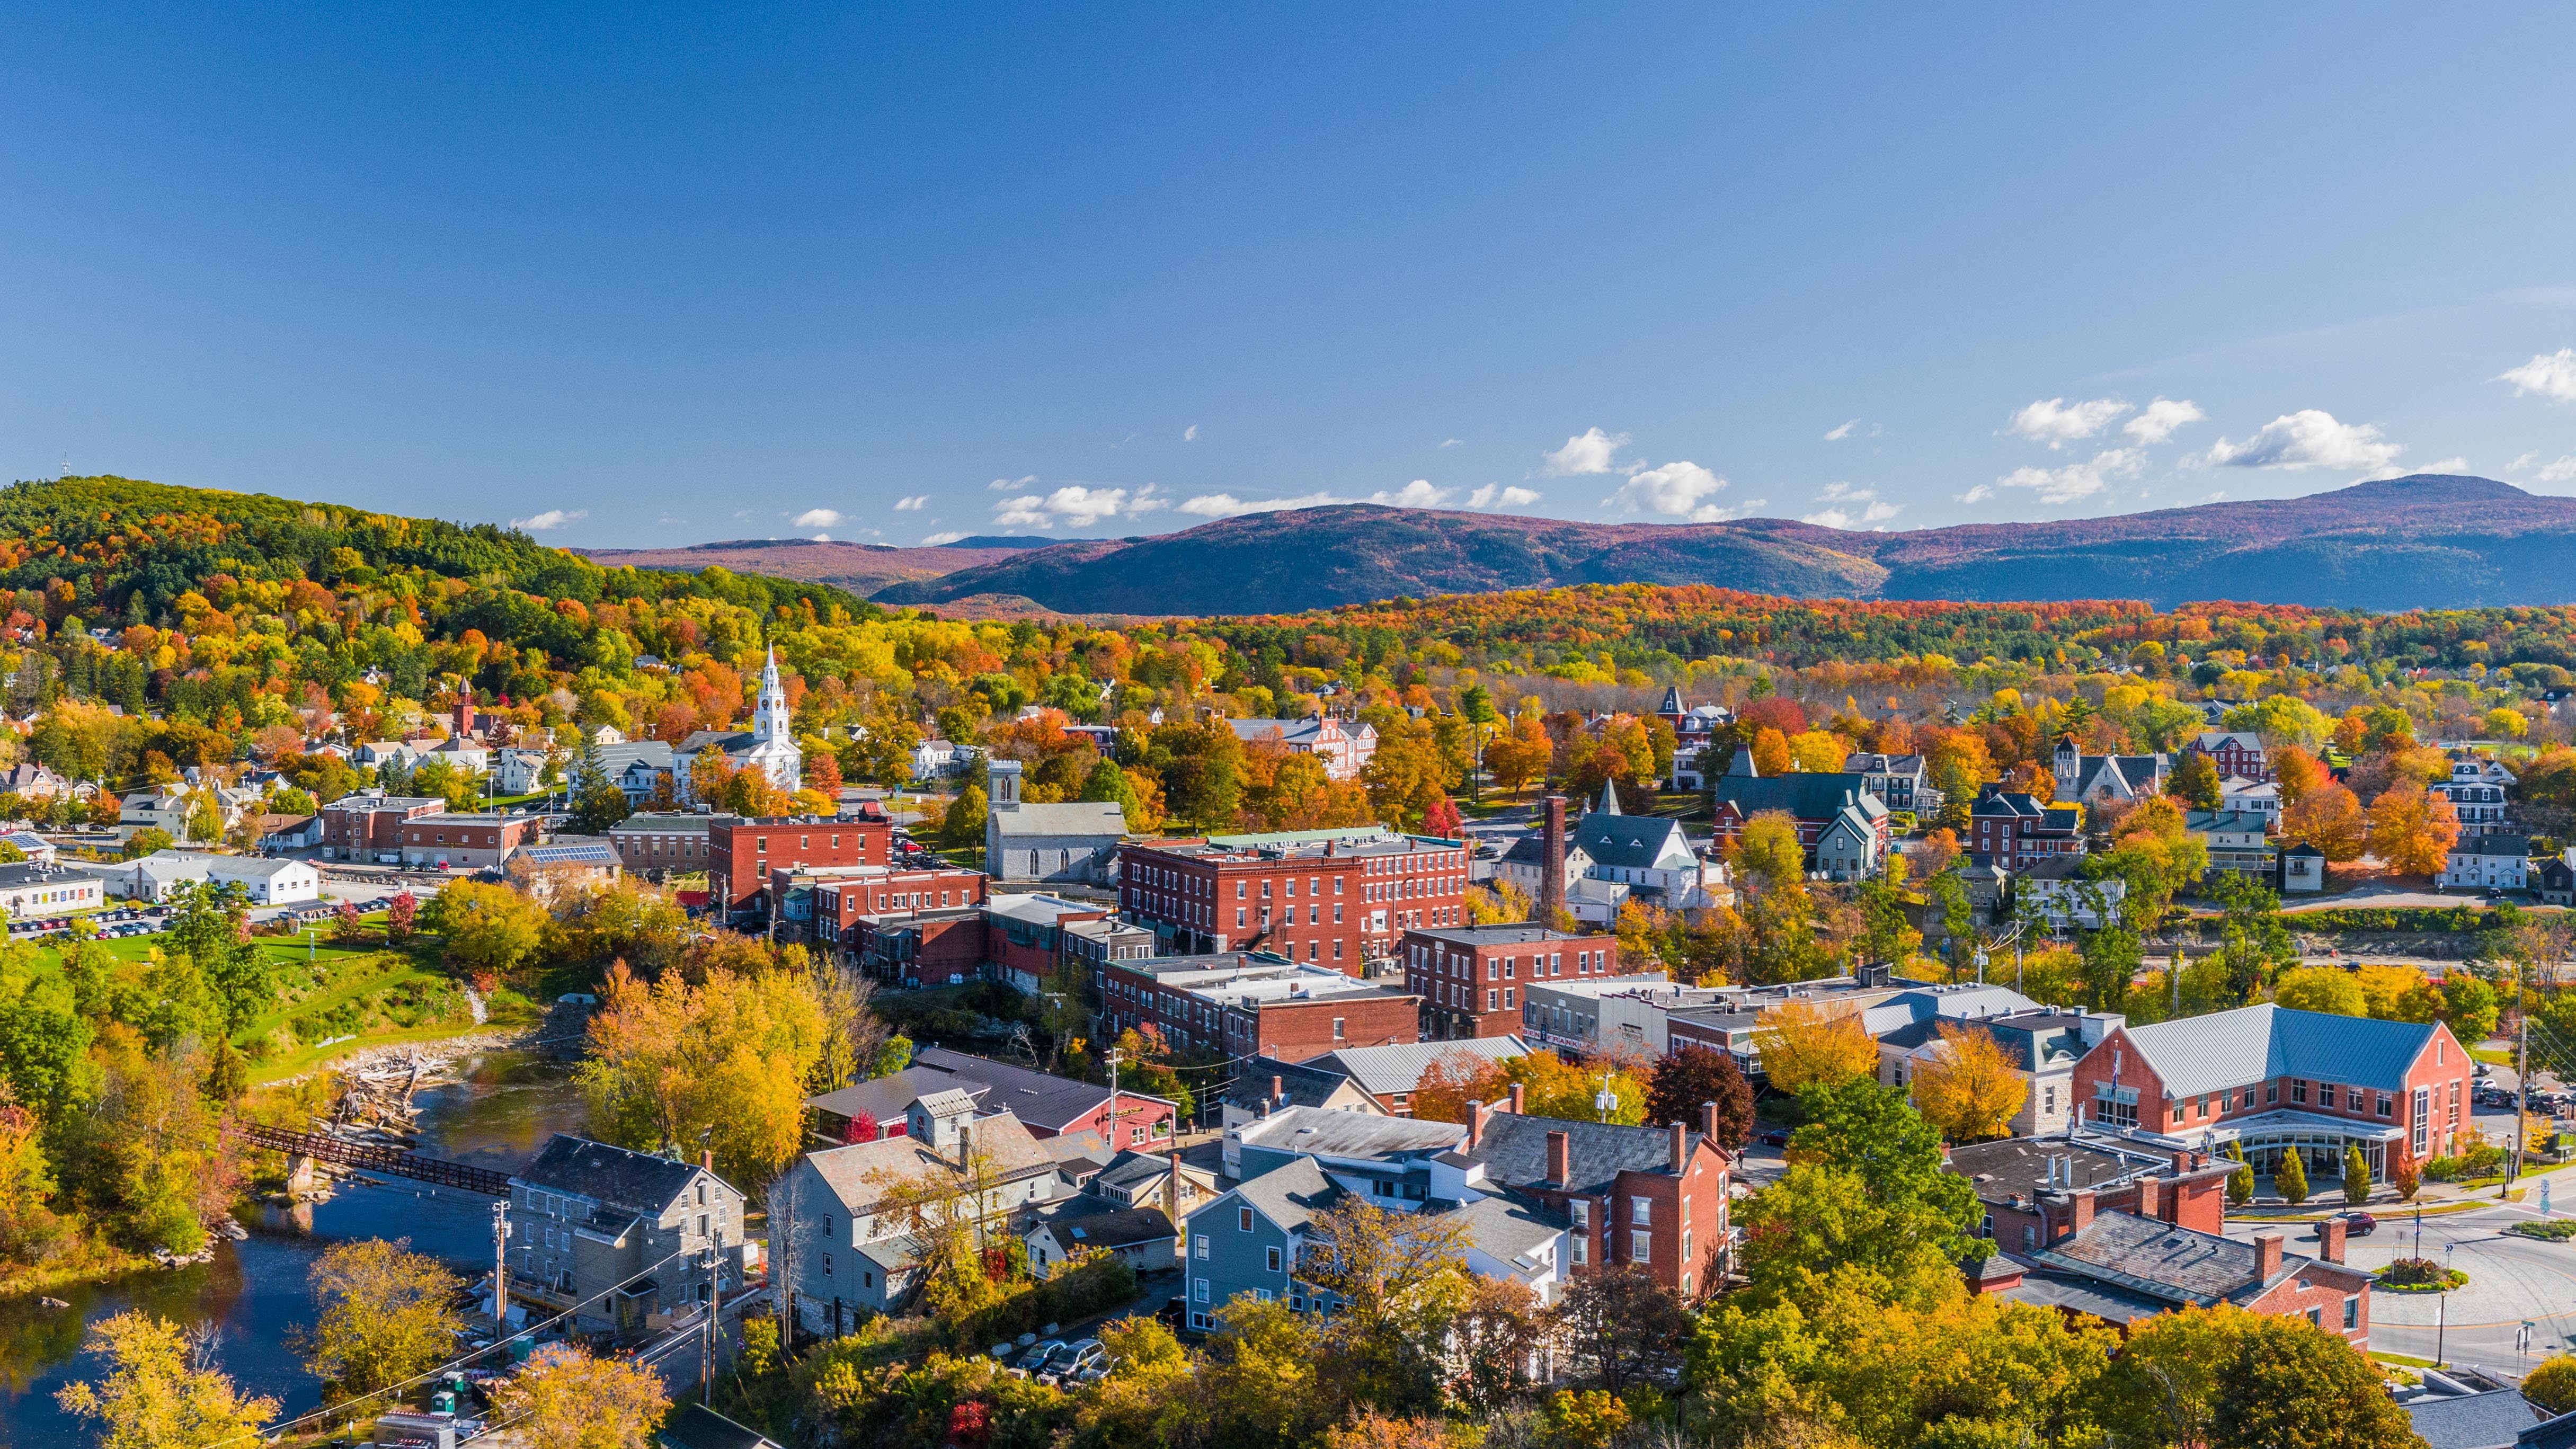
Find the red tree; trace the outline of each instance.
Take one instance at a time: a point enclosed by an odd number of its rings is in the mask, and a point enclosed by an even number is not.
[[[1429,834],[1449,839],[1462,839],[1463,819],[1456,805],[1448,797],[1444,796],[1425,813],[1425,830]]]
[[[880,1126],[874,1114],[863,1109],[848,1121],[844,1138],[845,1146],[877,1141],[880,1135]]]
[[[419,904],[417,898],[407,890],[391,898],[388,906],[387,933],[389,941],[403,940],[410,935]]]

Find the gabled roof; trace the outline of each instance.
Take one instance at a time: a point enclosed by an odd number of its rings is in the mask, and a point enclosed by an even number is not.
[[[1533,1271],[1543,1266],[1536,1252],[1556,1240],[1570,1225],[1569,1219],[1517,1194],[1506,1192],[1487,1196],[1444,1215],[1444,1220],[1461,1225],[1470,1244],[1490,1257]]]
[[[1569,847],[1579,846],[1590,860],[1604,865],[1634,868],[1652,868],[1672,855],[1695,856],[1680,821],[1662,817],[1633,815],[1596,809],[1584,815],[1569,831]]]
[[[645,1217],[659,1216],[694,1181],[702,1169],[698,1165],[559,1133],[512,1179],[523,1184],[590,1199],[608,1209]]]
[[[1345,1073],[1326,1069],[1314,1062],[1290,1063],[1259,1055],[1243,1066],[1226,1100],[1246,1110],[1254,1110],[1271,1097],[1274,1077],[1285,1100],[1272,1105],[1320,1108],[1342,1087],[1358,1085]]]
[[[1064,803],[1028,803],[993,810],[987,817],[1000,838],[1057,838],[1089,840],[1104,837],[1124,837],[1127,827],[1121,807],[1114,802],[1068,802]]]
[[[1234,1130],[1244,1145],[1311,1156],[1390,1159],[1442,1152],[1463,1141],[1467,1129],[1461,1124],[1300,1107],[1274,1111],[1269,1117]]]
[[[1246,1180],[1227,1195],[1255,1209],[1282,1229],[1293,1232],[1304,1227],[1315,1213],[1324,1210],[1344,1194],[1312,1159],[1301,1157],[1257,1178]],[[1198,1210],[1204,1213],[1225,1204],[1225,1197]]]
[[[863,1209],[882,1200],[890,1191],[913,1183],[939,1181],[955,1171],[955,1160],[915,1138],[906,1136],[808,1153],[806,1160],[847,1208]],[[1006,1183],[1055,1172],[1054,1161],[1024,1125],[1005,1111],[966,1124],[973,1134],[974,1149],[986,1162],[994,1180]]]
[[[1920,754],[1892,755],[1873,752],[1861,752],[1849,755],[1844,762],[1843,771],[1848,774],[1868,774],[1920,776],[1925,770],[1925,758]]]
[[[1043,1225],[1051,1230],[1055,1239],[1069,1251],[1085,1248],[1113,1249],[1172,1239],[1177,1232],[1169,1218],[1157,1207],[1123,1208],[1095,1199],[1076,1199],[1037,1210],[1032,1227]]]
[[[2517,859],[2527,857],[2530,852],[2529,837],[2517,835],[2488,834],[2463,839],[2454,844],[2449,851],[2450,855]]]
[[[2543,1415],[2518,1389],[2506,1388],[2479,1393],[2423,1396],[2404,1404],[2416,1432],[2430,1449],[2507,1449],[2527,1430],[2537,1428]]]
[[[1023,1122],[1049,1130],[1060,1130],[1110,1100],[1107,1086],[1075,1080],[935,1046],[917,1050],[909,1071],[924,1074],[922,1080],[968,1090],[983,1111],[1008,1110]],[[1144,1096],[1129,1088],[1122,1095]]]
[[[1459,1050],[1495,1063],[1526,1055],[1531,1048],[1517,1033],[1496,1037],[1344,1048],[1315,1059],[1310,1065],[1345,1074],[1371,1094],[1411,1093],[1417,1089],[1425,1072],[1435,1060]]]
[[[2270,825],[2269,817],[2259,812],[2190,810],[2185,813],[2184,820],[2187,831],[2198,833],[2265,833]]]
[[[1568,1133],[1570,1184],[1562,1185],[1574,1193],[1591,1194],[1607,1189],[1621,1172],[1665,1172],[1670,1167],[1670,1131],[1666,1127],[1627,1126],[1504,1112],[1490,1116],[1474,1149],[1461,1149],[1455,1156],[1464,1163],[1483,1165],[1488,1180],[1498,1186],[1523,1187],[1549,1181],[1547,1134],[1560,1131]],[[1703,1139],[1698,1132],[1686,1134],[1685,1161]]]
[[[1714,802],[1734,805],[1746,818],[1763,810],[1779,809],[1800,820],[1828,820],[1848,804],[1857,804],[1873,821],[1886,815],[1885,803],[1869,788],[1866,775],[1850,773],[1809,773],[1794,771],[1773,777],[1725,775],[1711,783]],[[1739,750],[1739,758],[1749,757],[1749,751]]]
[[[863,1111],[882,1124],[900,1122],[910,1105],[926,1093],[957,1085],[949,1074],[935,1073],[914,1066],[886,1076],[857,1082],[845,1088],[806,1099],[805,1106],[853,1119]]]
[[[2126,1043],[2146,1060],[2170,1096],[2186,1097],[2267,1078],[2300,1077],[2394,1091],[2402,1090],[2407,1072],[2440,1028],[2438,1024],[2386,1021],[2297,1010],[2266,1003],[2192,1018],[2125,1028]],[[2109,1041],[2094,1051],[2116,1049]]]

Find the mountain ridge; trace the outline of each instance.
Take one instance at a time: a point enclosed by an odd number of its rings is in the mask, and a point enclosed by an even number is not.
[[[1783,519],[1608,524],[1353,503],[1252,514],[1140,539],[1066,540],[938,576],[893,583],[870,596],[884,605],[933,605],[979,595],[1016,595],[1061,612],[1155,615],[1289,612],[1400,597],[1601,583],[1705,584],[1792,597],[1979,601],[2137,598],[2159,607],[2208,599],[2371,609],[2559,603],[2576,600],[2576,499],[2537,495],[2482,476],[2417,474],[2288,499],[2226,501],[2095,518],[1862,533]]]

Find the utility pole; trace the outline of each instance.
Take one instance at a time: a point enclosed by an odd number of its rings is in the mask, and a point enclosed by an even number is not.
[[[711,1245],[708,1249],[708,1295],[707,1318],[701,1338],[700,1402],[704,1404],[710,1391],[713,1367],[720,1339],[721,1296],[723,1253],[722,1229],[719,1224],[711,1234]]]
[[[1117,1084],[1118,1070],[1124,1055],[1120,1049],[1113,1047],[1104,1055],[1109,1077],[1108,1132],[1110,1149],[1114,1152],[1120,1149],[1119,1130],[1118,1088]]]
[[[2528,1036],[2529,1012],[2527,992],[2523,988],[2523,964],[2518,960],[2516,964],[2517,982],[2517,1104],[2514,1153],[2499,1191],[2499,1200],[2505,1200],[2519,1173],[2523,1158],[2529,1097]]]
[[[507,1218],[508,1203],[504,1200],[495,1202],[492,1209],[495,1258],[492,1301],[492,1310],[496,1325],[496,1343],[507,1334],[506,1315],[508,1305],[507,1284],[506,1249],[510,1228]]]

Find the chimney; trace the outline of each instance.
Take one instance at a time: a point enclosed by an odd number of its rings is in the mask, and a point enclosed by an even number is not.
[[[2189,1149],[2185,1149],[2173,1153],[2174,1170],[2178,1174],[2187,1174],[2197,1169],[2201,1164],[2199,1154]]]
[[[1167,1218],[1178,1232],[1183,1220],[1181,1209],[1181,1156],[1177,1149],[1169,1154],[1167,1165],[1167,1177],[1164,1193],[1164,1205]]]
[[[1540,890],[1535,904],[1534,917],[1542,925],[1552,923],[1565,904],[1565,851],[1564,846],[1566,803],[1563,795],[1548,795],[1543,802],[1543,840]]]
[[[1466,1146],[1469,1151],[1476,1150],[1480,1144],[1486,1113],[1485,1105],[1479,1100],[1470,1100],[1467,1104],[1467,1126]]]
[[[1547,1135],[1547,1159],[1548,1181],[1562,1190],[1570,1184],[1570,1133],[1563,1131],[1550,1131]]]
[[[1284,1101],[1284,1075],[1275,1074],[1272,1078],[1270,1098],[1271,1102],[1279,1102]]]
[[[1702,1135],[1713,1144],[1719,1142],[1719,1104],[1714,1101],[1703,1102],[1702,1113]],[[1945,1163],[1947,1156],[1947,1147],[1945,1143],[1944,1151]]]
[[[2166,1201],[2162,1192],[2163,1184],[2160,1179],[2151,1176],[2139,1179],[2137,1213],[2142,1218],[2168,1220]]]
[[[2280,1273],[2283,1257],[2283,1237],[2278,1231],[2257,1235],[2253,1240],[2257,1251],[2257,1282],[2268,1284]]]
[[[1677,1121],[1669,1124],[1670,1142],[1669,1165],[1671,1171],[1678,1175],[1684,1170],[1688,1155],[1687,1138],[1688,1132],[1684,1123]]]
[[[2089,1187],[2076,1189],[2069,1194],[2070,1209],[2068,1223],[2068,1233],[2079,1233],[2089,1226],[2095,1214],[2097,1195],[2095,1190]]]
[[[1524,1113],[1524,1085],[1519,1082],[1513,1082],[1510,1087],[1509,1100],[1509,1110],[1516,1115]]]
[[[711,1148],[702,1150],[701,1161],[701,1169],[711,1174],[714,1172],[714,1160]]]
[[[2344,1263],[2348,1223],[2343,1217],[2331,1217],[2321,1221],[2317,1226],[2318,1256],[2324,1262],[2338,1264]]]

